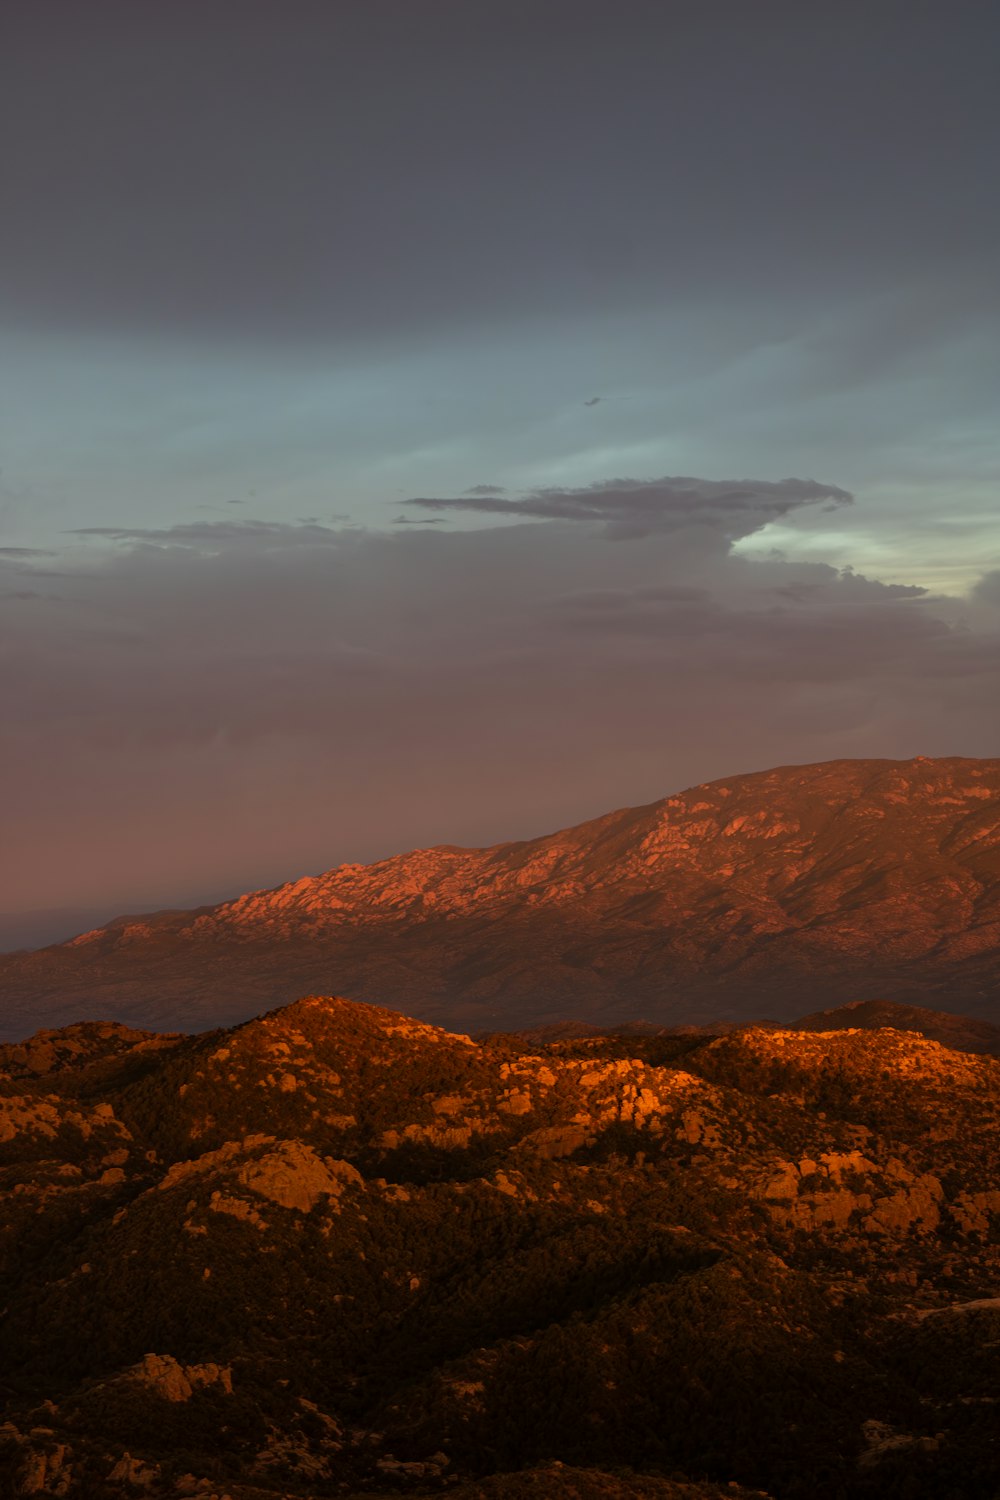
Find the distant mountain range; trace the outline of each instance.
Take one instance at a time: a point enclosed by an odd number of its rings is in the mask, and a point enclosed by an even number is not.
[[[542,838],[475,851],[445,846],[335,870],[197,911],[126,917],[55,947],[0,957],[0,1005],[6,1037],[88,1018],[114,1019],[139,1026],[188,1031],[235,1022],[304,994],[337,992],[398,1007],[421,1019],[474,1032],[514,1030],[572,1020],[604,1028],[641,1018],[657,1026],[791,1017],[851,1002],[893,1001],[1000,1022],[1000,760],[919,758],[907,761],[847,760],[785,768],[713,782],[641,808],[626,809]]]
[[[1000,1057],[1000,1027],[989,1022],[923,1008],[883,1001],[856,1001],[831,1010],[819,1012],[785,1023],[768,1023],[774,1031],[786,1029],[803,1032],[830,1032],[849,1029],[860,1031],[889,1029],[913,1032],[954,1050]],[[703,1026],[683,1025],[671,1027],[640,1021],[604,1028],[576,1021],[564,1021],[519,1030],[513,1033],[484,1034],[483,1042],[502,1037],[527,1045],[546,1047],[555,1044],[615,1039],[616,1044],[642,1046],[651,1040],[660,1039],[698,1044],[741,1028],[737,1022],[718,1022]],[[24,1046],[38,1045],[40,1039],[65,1033],[40,1032]]]

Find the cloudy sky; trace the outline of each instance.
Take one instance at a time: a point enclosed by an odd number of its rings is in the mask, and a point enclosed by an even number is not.
[[[0,23],[0,702],[5,854],[0,869],[0,942],[61,935],[80,914],[188,903],[428,842],[482,842],[527,835],[727,773],[839,755],[997,754],[1000,640],[1000,213],[999,11],[992,3],[871,0],[864,6],[568,0],[171,0],[171,4],[7,0]]]

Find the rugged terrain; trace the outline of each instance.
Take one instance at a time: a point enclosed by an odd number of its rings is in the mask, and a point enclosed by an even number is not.
[[[52,948],[0,958],[0,1012],[7,1037],[98,1015],[171,1031],[231,1023],[305,993],[337,990],[475,1033],[575,1018],[601,1026],[639,1017],[661,1024],[791,1016],[853,1001],[896,1001],[1000,1021],[1000,760],[839,761],[732,778],[531,841],[481,850],[436,847],[367,866],[350,865],[201,911],[126,918]]]
[[[763,1492],[779,1500],[975,1500],[1000,1493],[1000,1059],[931,1040],[903,1024],[933,1029],[943,1019],[883,1008],[878,1029],[851,1027],[849,1010],[823,1030],[752,1026],[717,1035],[661,1032],[471,1041],[370,1005],[310,997],[231,1030],[186,1038],[89,1023],[0,1049],[0,1494],[90,1497],[421,1495],[718,1500]]]

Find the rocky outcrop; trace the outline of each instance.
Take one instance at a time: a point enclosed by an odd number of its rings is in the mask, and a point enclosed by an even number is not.
[[[254,1134],[202,1154],[190,1160],[176,1163],[165,1173],[157,1185],[157,1191],[172,1190],[194,1179],[221,1178],[233,1189],[245,1188],[256,1197],[283,1208],[308,1213],[323,1199],[338,1199],[348,1186],[363,1187],[363,1178],[349,1162],[319,1155],[312,1147],[297,1140],[277,1140],[273,1136]],[[252,1205],[220,1189],[215,1189],[209,1204],[218,1211],[261,1222]]]
[[[168,1402],[181,1403],[189,1401],[196,1390],[216,1386],[228,1395],[233,1393],[232,1373],[229,1367],[210,1363],[185,1366],[169,1355],[146,1354],[141,1361],[123,1374],[121,1380],[144,1388]]]
[[[858,1152],[840,1154],[823,1152],[816,1158],[779,1162],[758,1184],[756,1190],[773,1218],[791,1227],[809,1230],[845,1230],[851,1225],[861,1232],[875,1234],[933,1233],[939,1226],[944,1193],[940,1180],[931,1173],[914,1173],[893,1157],[881,1167]]]
[[[107,1476],[107,1482],[112,1485],[121,1486],[124,1493],[139,1491],[149,1491],[157,1485],[161,1475],[161,1467],[157,1464],[149,1464],[125,1451],[112,1466]]]
[[[33,1093],[0,1094],[0,1163],[47,1156],[58,1142],[74,1143],[80,1152],[102,1161],[105,1186],[112,1186],[122,1179],[115,1174],[128,1157],[129,1132],[124,1124],[115,1118],[113,1107],[105,1102],[87,1106],[54,1094]]]
[[[284,1141],[276,1148],[241,1167],[237,1175],[238,1181],[259,1196],[281,1207],[308,1214],[322,1198],[338,1198],[348,1186],[363,1187],[363,1177],[349,1162],[320,1157],[312,1148],[295,1141]]]
[[[1000,1221],[1000,1189],[991,1189],[985,1191],[959,1192],[949,1205],[950,1216],[963,1234],[975,1235],[985,1240],[990,1236],[994,1224]]]

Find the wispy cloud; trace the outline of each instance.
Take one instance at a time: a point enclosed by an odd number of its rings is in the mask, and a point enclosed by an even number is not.
[[[73,528],[69,535],[126,544],[201,550],[230,550],[234,548],[264,550],[281,547],[332,546],[339,541],[342,534],[339,529],[305,520],[293,523],[249,519],[244,521],[212,521],[178,524],[167,527],[93,527]]]

